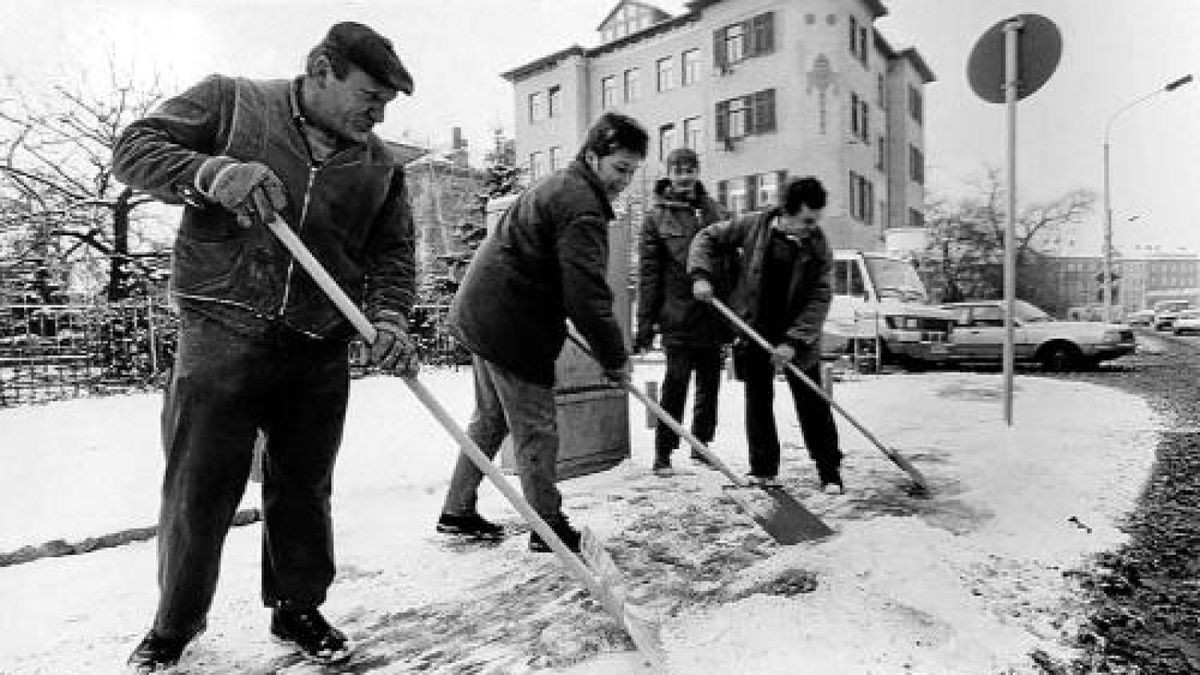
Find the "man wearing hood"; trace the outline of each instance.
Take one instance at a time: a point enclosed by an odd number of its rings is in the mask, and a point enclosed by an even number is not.
[[[701,442],[710,443],[715,434],[718,399],[724,344],[731,337],[727,325],[708,304],[697,301],[692,294],[692,283],[686,270],[689,247],[697,232],[720,219],[717,205],[708,195],[699,177],[699,157],[691,148],[678,148],[667,155],[667,177],[656,182],[653,206],[645,215],[639,243],[638,327],[634,349],[643,350],[651,347],[656,333],[661,335],[667,363],[661,394],[661,407],[675,419],[681,419],[692,373],[696,380],[691,431]],[[679,436],[660,420],[656,428],[653,470],[661,476],[670,472],[672,451],[679,445]],[[703,456],[693,451],[692,459],[703,462]]]

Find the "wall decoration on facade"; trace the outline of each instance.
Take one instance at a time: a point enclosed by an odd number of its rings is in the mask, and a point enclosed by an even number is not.
[[[818,111],[819,133],[824,136],[827,132],[827,94],[834,84],[836,75],[832,71],[828,57],[824,54],[820,54],[814,59],[812,68],[807,74],[807,86],[806,93],[811,93],[814,88],[818,91]]]

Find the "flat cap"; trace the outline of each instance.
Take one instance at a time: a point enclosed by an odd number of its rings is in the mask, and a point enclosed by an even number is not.
[[[321,45],[339,53],[356,66],[382,83],[411,96],[414,87],[412,77],[400,61],[391,42],[366,25],[360,23],[347,21],[338,23],[331,27]]]

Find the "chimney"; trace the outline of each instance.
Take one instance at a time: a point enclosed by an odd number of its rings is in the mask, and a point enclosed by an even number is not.
[[[451,149],[448,155],[451,160],[456,166],[465,167],[468,165],[468,143],[463,136],[461,127],[455,126],[451,128],[452,136]]]

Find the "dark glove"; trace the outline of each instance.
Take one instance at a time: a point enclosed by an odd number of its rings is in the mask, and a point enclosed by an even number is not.
[[[800,371],[806,371],[817,365],[820,361],[820,353],[819,344],[811,343],[789,343],[794,348],[795,352],[791,361]]]
[[[268,166],[258,162],[240,162],[229,157],[215,156],[205,161],[198,170],[195,180],[196,187],[209,199],[219,204],[235,214],[239,225],[247,227],[269,223],[287,205],[286,192],[282,182]]]
[[[415,377],[419,370],[419,359],[415,341],[399,324],[384,320],[374,324],[376,331],[375,341],[371,345],[371,363],[386,372],[403,377]]]
[[[634,353],[638,353],[642,351],[646,351],[652,348],[654,343],[655,331],[652,325],[649,325],[639,328],[635,337],[633,345],[633,349]]]

